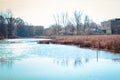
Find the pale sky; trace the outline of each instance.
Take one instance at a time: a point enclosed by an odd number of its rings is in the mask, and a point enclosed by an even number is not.
[[[100,23],[102,21],[113,18],[120,18],[120,0],[0,0],[0,10],[5,12],[7,8],[8,9],[11,9],[14,15],[14,17],[20,17],[24,20],[33,24],[34,25],[41,25],[46,26],[50,25],[54,23],[53,14],[64,12],[73,13],[74,10],[81,11],[86,14],[90,16],[95,22]]]

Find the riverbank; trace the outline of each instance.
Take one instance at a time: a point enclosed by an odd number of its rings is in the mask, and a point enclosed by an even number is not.
[[[112,52],[119,53],[120,53],[120,35],[84,35],[82,36],[52,36],[48,38],[50,38],[53,40],[50,40],[40,41],[37,43],[42,44],[51,44],[49,43],[56,44],[60,44],[71,45],[75,45],[79,47],[89,48],[96,49],[100,49]],[[43,37],[45,38],[45,36]],[[46,37],[47,39],[48,37]]]
[[[2,36],[0,36],[0,40],[4,39],[4,37]]]

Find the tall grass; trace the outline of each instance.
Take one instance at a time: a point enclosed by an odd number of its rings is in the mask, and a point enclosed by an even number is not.
[[[120,35],[85,35],[83,36],[59,36],[55,37],[55,38],[54,42],[62,44],[69,44],[78,45],[80,47],[86,47],[93,48],[102,49],[118,53],[120,53]]]
[[[0,39],[4,39],[4,37],[2,36],[0,36]]]

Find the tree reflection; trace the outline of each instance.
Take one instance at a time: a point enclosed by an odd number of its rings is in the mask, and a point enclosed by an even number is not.
[[[99,50],[97,50],[96,57],[97,62],[98,62],[99,56]]]
[[[3,68],[3,67],[12,68],[13,60],[13,58],[6,57],[5,55],[0,55],[0,67]]]
[[[53,63],[54,63],[58,65],[64,66],[68,66],[68,64],[69,60],[67,59],[61,58],[63,59],[54,59]]]
[[[115,62],[119,62],[120,64],[120,58],[111,59]]]
[[[76,60],[75,58],[74,65],[74,66],[78,66],[82,65],[82,61],[81,58],[77,58]]]
[[[90,61],[89,60],[87,57],[85,60],[86,63]]]
[[[82,66],[84,64],[89,62],[89,59],[87,58],[82,59],[82,58],[71,59],[63,58],[61,58],[57,59],[59,58],[55,59],[54,58],[53,63],[58,65],[67,67],[73,65],[75,67]]]

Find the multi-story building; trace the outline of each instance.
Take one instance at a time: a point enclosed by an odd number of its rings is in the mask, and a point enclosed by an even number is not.
[[[115,18],[117,19],[113,19],[106,21],[102,22],[101,25],[101,30],[106,34],[120,34],[120,18]]]

